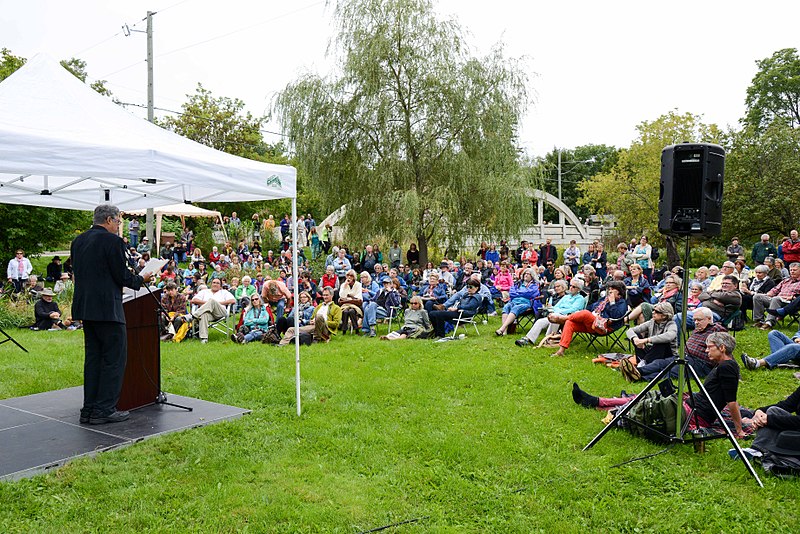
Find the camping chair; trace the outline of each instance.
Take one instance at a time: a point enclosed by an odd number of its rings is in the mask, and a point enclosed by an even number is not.
[[[459,316],[451,321],[454,327],[450,339],[455,339],[459,327],[464,327],[465,331],[467,330],[466,325],[470,324],[474,326],[476,332],[479,336],[479,332],[475,318],[478,316],[478,313],[471,315],[466,314],[463,310],[459,310]]]
[[[223,318],[209,322],[209,328],[221,333],[222,333],[227,340],[231,335],[236,333],[236,326],[231,324],[232,318],[234,314],[234,304],[226,305],[226,316]],[[199,337],[199,320],[192,320],[191,337]],[[192,303],[191,308],[192,313],[200,307]],[[239,318],[243,321],[243,315]]]
[[[388,323],[388,332],[392,332],[392,323],[395,318],[398,324],[402,324],[404,320],[404,315],[405,305],[401,304],[400,306],[390,306],[388,310],[388,317],[387,315]]]
[[[742,312],[739,308],[736,311],[721,320],[720,322],[735,338],[736,332],[744,329],[744,323],[742,320]]]

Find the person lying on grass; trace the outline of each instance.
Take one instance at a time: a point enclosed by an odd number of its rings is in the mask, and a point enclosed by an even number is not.
[[[713,406],[700,391],[684,399],[684,409],[688,416],[688,408],[693,406],[695,411],[692,420],[698,428],[709,428],[718,420],[713,407],[717,408],[726,419],[726,423],[732,423],[734,433],[738,439],[747,436],[743,424],[748,425],[748,431],[752,430],[750,419],[743,419],[741,410],[737,400],[738,387],[740,376],[739,367],[732,355],[736,342],[733,336],[725,332],[715,332],[708,336],[705,344],[709,359],[717,364],[704,381],[704,386],[712,400]],[[604,398],[591,395],[582,390],[577,383],[573,383],[572,396],[576,403],[588,408],[595,408],[601,410],[608,410],[625,405],[634,399],[636,395],[618,398]],[[749,411],[745,411],[745,415],[751,415]]]
[[[555,322],[563,325],[562,333],[559,350],[552,356],[563,356],[566,350],[570,345],[574,333],[591,333],[595,335],[606,335],[623,324],[621,320],[627,312],[626,291],[624,282],[610,281],[606,288],[606,297],[593,305],[588,309],[579,311],[563,318],[559,317]],[[605,326],[601,326],[602,319],[607,319]]]

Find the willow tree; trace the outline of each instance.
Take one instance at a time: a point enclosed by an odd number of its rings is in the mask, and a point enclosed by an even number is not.
[[[427,260],[429,245],[460,244],[466,236],[489,238],[517,236],[530,216],[530,201],[525,198],[526,179],[518,164],[517,129],[527,102],[526,77],[516,61],[505,59],[499,45],[483,58],[471,56],[457,21],[437,19],[430,0],[348,0],[337,3],[334,13],[336,32],[328,51],[337,59],[336,76],[307,75],[288,85],[276,98],[275,109],[299,163],[322,194],[325,209],[347,205],[344,222],[349,239],[362,242],[379,236],[417,240],[422,262]]]

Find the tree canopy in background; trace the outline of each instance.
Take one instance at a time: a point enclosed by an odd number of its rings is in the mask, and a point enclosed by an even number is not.
[[[800,130],[792,127],[782,121],[775,121],[759,132],[749,127],[732,135],[732,145],[727,157],[723,201],[723,233],[729,237],[737,235],[746,241],[750,238],[755,241],[761,233],[768,232],[775,238],[789,234],[790,229],[796,229],[800,218],[800,190],[797,185],[800,174]]]
[[[174,117],[168,117],[158,122],[162,127],[217,150],[242,157],[268,163],[290,165],[294,164],[285,153],[285,148],[282,143],[271,144],[265,143],[261,129],[266,121],[265,117],[255,117],[250,112],[245,110],[245,104],[241,99],[215,96],[198,82],[195,94],[187,95],[188,99],[182,106],[182,113]],[[291,199],[281,199],[272,201],[216,203],[212,202],[202,203],[203,207],[220,211],[226,215],[236,210],[240,217],[250,217],[253,213],[268,211],[274,214],[291,213]],[[298,173],[298,214],[307,211],[316,211],[318,200],[315,194],[303,186],[305,181],[302,173]]]
[[[529,221],[530,202],[523,193],[529,181],[518,165],[517,130],[521,116],[527,105],[526,76],[516,63],[505,58],[499,47],[483,58],[471,57],[457,22],[437,19],[430,0],[347,0],[338,3],[334,14],[338,31],[333,43],[340,56],[336,77],[324,78],[310,73],[291,84],[276,98],[275,109],[297,155],[298,165],[307,172],[314,187],[322,193],[323,207],[331,210],[347,203],[346,225],[348,238],[364,242],[381,234],[398,239],[416,239],[424,262],[430,244],[458,243],[470,234],[482,237],[515,236]]]
[[[87,229],[91,224],[91,216],[90,212],[40,207],[5,204],[0,204],[0,260],[9,259],[16,248],[22,248],[29,254],[34,254],[68,244],[75,234],[75,229]],[[25,64],[26,59],[12,54],[10,50],[3,47],[0,51],[0,82]],[[85,61],[73,58],[60,63],[85,83],[87,75]],[[111,95],[105,88],[101,80],[91,85],[93,89],[107,96]]]
[[[660,183],[661,153],[666,146],[683,142],[698,142],[721,143],[722,133],[716,125],[703,123],[701,116],[688,113],[680,114],[676,111],[671,111],[652,121],[644,121],[637,126],[638,136],[629,148],[620,151],[616,162],[610,169],[582,182],[578,185],[581,195],[578,204],[589,208],[593,213],[614,215],[618,222],[619,234],[627,236],[648,235],[657,236],[657,220]]]
[[[746,101],[747,112],[742,122],[746,125],[762,131],[777,120],[793,128],[800,125],[800,58],[795,48],[788,48],[777,51],[770,57],[756,62],[759,69],[747,90]]]
[[[563,202],[582,220],[592,214],[588,207],[577,204],[580,196],[579,185],[583,180],[589,179],[600,172],[609,170],[617,160],[617,148],[606,145],[590,145],[577,146],[572,149],[561,149],[562,197]],[[541,168],[541,184],[540,188],[553,195],[558,197],[558,150],[556,147],[537,163]],[[557,210],[546,204],[544,216],[545,220],[554,221],[558,220]]]

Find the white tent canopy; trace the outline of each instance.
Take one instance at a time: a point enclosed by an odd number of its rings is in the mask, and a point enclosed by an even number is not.
[[[91,89],[50,57],[37,55],[0,84],[0,202],[88,210],[103,202],[111,202],[124,211],[188,202],[213,201],[217,202],[262,200],[296,197],[296,171],[292,167],[259,162],[227,154],[197,143],[138,118]]]
[[[222,215],[219,211],[205,209],[189,204],[174,204],[155,208],[153,212],[156,218],[155,243],[156,251],[160,250],[160,244],[163,216],[180,216],[183,221],[183,217],[202,217],[213,218],[218,220],[224,233],[225,231]],[[147,209],[123,212],[125,215],[142,216],[146,215]]]
[[[293,167],[263,163],[223,153],[180,136],[136,117],[85,85],[53,59],[44,55],[37,55],[0,84],[0,203],[20,204],[92,211],[100,203],[112,203],[123,211],[203,201],[232,202],[292,198],[292,215],[296,221],[296,171]],[[295,339],[296,361],[296,392],[297,412],[300,416],[300,361],[298,335]],[[297,257],[295,249],[293,274],[295,295],[297,292]],[[293,242],[297,244],[296,225],[292,225]]]

